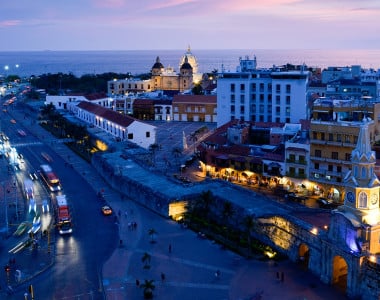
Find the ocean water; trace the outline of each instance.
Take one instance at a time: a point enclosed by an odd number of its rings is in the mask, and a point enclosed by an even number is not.
[[[86,74],[99,74],[109,72],[138,74],[149,73],[158,55],[164,67],[173,67],[177,72],[180,59],[187,50],[131,50],[129,51],[35,51],[13,52],[0,52],[0,75],[7,75],[14,74],[23,77],[52,73],[71,73],[78,77]],[[305,64],[310,67],[319,67],[324,68],[330,66],[343,66],[360,65],[364,68],[372,68],[376,70],[380,68],[380,50],[202,50],[192,49],[192,54],[197,58],[199,70],[202,73],[218,70],[235,71],[239,63],[239,58],[248,56],[252,58],[256,55],[258,67],[266,68],[274,65],[295,64]]]

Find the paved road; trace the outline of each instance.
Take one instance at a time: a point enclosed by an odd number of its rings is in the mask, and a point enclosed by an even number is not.
[[[340,292],[329,286],[321,283],[318,279],[298,266],[288,261],[276,263],[268,261],[247,260],[221,248],[211,241],[200,238],[193,232],[170,220],[165,219],[142,207],[108,187],[100,176],[86,163],[75,157],[74,167],[80,172],[91,174],[86,176],[94,189],[102,188],[106,197],[117,215],[120,210],[120,215],[117,227],[120,231],[120,246],[115,250],[102,269],[105,299],[142,299],[142,289],[136,286],[136,278],[143,284],[145,279],[155,281],[154,299],[179,299],[183,300],[222,299],[238,300],[255,299],[311,300],[316,299],[346,299]],[[43,135],[46,140],[51,141],[52,147],[63,157],[67,157],[67,151],[62,144],[54,143],[55,139],[46,133],[42,133],[42,129],[36,126],[39,136]],[[150,269],[144,269],[142,259],[146,253],[150,256]],[[152,244],[148,231],[153,228],[157,233]],[[284,281],[278,280],[277,274],[284,273]],[[216,270],[220,270],[221,274],[217,279],[214,275]],[[137,225],[135,229],[128,225],[135,221]],[[165,281],[160,280],[162,271],[165,275]],[[262,297],[252,298],[260,293]],[[171,252],[168,251],[171,244]]]

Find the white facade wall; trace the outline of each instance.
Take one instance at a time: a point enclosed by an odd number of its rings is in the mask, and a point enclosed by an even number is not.
[[[67,104],[71,102],[88,101],[84,96],[75,96],[71,95],[55,96],[47,95],[44,104],[47,105],[52,104],[57,110],[62,109],[67,109]]]
[[[86,96],[78,95],[69,95],[55,96],[47,95],[44,103],[45,105],[52,104],[53,104],[56,109],[63,109],[67,110],[70,103],[74,102],[75,103],[82,101],[90,102],[101,106],[107,108],[112,108],[112,99],[108,97],[94,100],[90,100],[85,97]]]
[[[85,110],[78,108],[77,113],[77,117],[81,120],[89,124],[91,124],[115,137],[115,139],[126,140],[136,144],[141,147],[148,149],[150,145],[156,143],[156,127],[142,122],[137,121],[133,121],[128,127],[121,126],[109,120],[104,119],[93,114]]]
[[[272,111],[273,121],[277,122],[294,123],[299,123],[300,119],[308,119],[307,98],[308,73],[300,74],[303,72],[281,72],[273,74],[274,78],[272,80],[272,97],[273,109]],[[278,96],[280,96],[280,102],[278,105]],[[280,88],[280,92],[278,92],[278,85]],[[278,113],[278,108],[279,106],[280,113]]]
[[[148,149],[150,145],[157,143],[156,142],[156,127],[142,122],[136,121],[133,122],[133,123],[128,126],[126,134],[127,135],[127,140],[134,143],[143,148]],[[133,137],[132,139],[128,138],[128,137],[131,133]]]
[[[222,73],[218,80],[217,99],[217,126],[219,127],[233,119],[237,119],[245,121],[264,122],[272,122],[299,123],[299,119],[307,119],[307,98],[308,72],[295,71],[289,72],[272,72],[268,70],[257,70],[250,73]]]

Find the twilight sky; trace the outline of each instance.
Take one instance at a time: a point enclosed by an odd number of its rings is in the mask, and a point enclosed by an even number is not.
[[[0,16],[0,51],[25,50],[129,50],[184,49],[189,45],[194,49],[338,49],[344,48],[355,49],[380,49],[380,0],[374,0],[65,0],[61,1],[49,0],[20,0],[16,1],[1,1]]]

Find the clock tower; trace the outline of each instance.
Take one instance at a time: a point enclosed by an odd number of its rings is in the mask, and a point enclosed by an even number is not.
[[[352,161],[352,169],[345,178],[345,184],[346,190],[344,204],[337,210],[341,213],[345,215],[358,230],[357,233],[368,250],[372,253],[380,252],[380,209],[379,202],[380,182],[374,171],[376,162],[376,153],[371,150],[371,146],[369,132],[369,123],[365,122],[360,128],[357,145],[352,152],[351,163]]]

